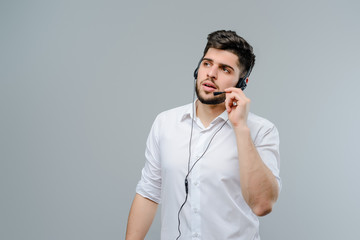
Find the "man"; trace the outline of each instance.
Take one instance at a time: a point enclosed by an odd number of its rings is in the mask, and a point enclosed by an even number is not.
[[[259,239],[259,222],[257,216],[263,216],[271,212],[273,205],[277,199],[280,187],[279,166],[279,140],[278,131],[272,123],[263,118],[249,112],[250,102],[242,90],[246,85],[250,73],[256,59],[251,46],[234,32],[222,30],[209,34],[203,57],[195,71],[197,100],[191,104],[166,111],[158,115],[149,134],[145,153],[146,161],[129,216],[126,236],[126,240],[144,239],[156,212],[158,204],[161,203],[161,239],[166,240],[173,239],[238,240]]]

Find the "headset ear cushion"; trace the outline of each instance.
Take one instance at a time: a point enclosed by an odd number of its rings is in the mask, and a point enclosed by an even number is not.
[[[193,77],[194,75],[194,79],[197,79],[198,75],[198,69],[200,68],[197,67],[194,72]]]
[[[247,86],[245,83],[242,87],[241,85],[241,90],[244,91]]]
[[[247,87],[246,80],[244,78],[240,78],[240,79],[237,84],[236,86],[237,88],[241,88],[243,90]]]
[[[236,83],[236,88],[241,88],[243,80],[243,78],[240,78],[237,84]]]

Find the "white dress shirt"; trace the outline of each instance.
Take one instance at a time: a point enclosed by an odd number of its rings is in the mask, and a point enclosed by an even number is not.
[[[240,185],[239,166],[236,139],[231,123],[227,121],[224,126],[215,136],[205,154],[194,167],[189,176],[189,194],[188,199],[180,214],[181,226],[181,239],[228,240],[239,240],[260,239],[259,232],[259,222],[257,217],[252,211],[243,198]],[[185,199],[185,190],[184,181],[188,171],[189,149],[189,144],[191,128],[191,121],[194,120],[191,147],[191,159],[190,167],[204,152],[214,134],[224,123],[229,118],[226,111],[213,120],[206,129],[197,117],[193,117],[192,104],[183,106],[160,113],[155,120],[147,140],[145,155],[146,159],[145,165],[142,171],[141,179],[137,185],[136,192],[144,197],[161,204],[161,240],[175,240],[178,235],[178,212]],[[249,112],[248,123],[253,141],[261,158],[277,179],[281,188],[281,183],[279,175],[280,160],[279,151],[279,136],[276,127],[269,121]]]

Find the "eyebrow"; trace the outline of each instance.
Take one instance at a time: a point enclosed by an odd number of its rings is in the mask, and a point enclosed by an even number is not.
[[[219,65],[223,67],[227,67],[231,69],[233,70],[231,71],[235,71],[234,68],[229,65],[221,63]],[[208,58],[203,58],[202,61],[206,60],[207,61],[214,62],[212,59]]]

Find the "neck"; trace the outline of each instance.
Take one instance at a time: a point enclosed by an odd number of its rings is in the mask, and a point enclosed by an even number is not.
[[[201,103],[198,99],[196,102],[196,114],[197,116],[205,127],[208,127],[213,120],[218,116],[225,111],[225,104],[223,103],[218,104],[214,105],[210,105]]]

